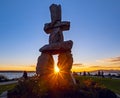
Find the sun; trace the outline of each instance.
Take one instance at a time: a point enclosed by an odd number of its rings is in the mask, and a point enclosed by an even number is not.
[[[57,73],[59,72],[59,68],[56,66],[55,65],[54,72]]]

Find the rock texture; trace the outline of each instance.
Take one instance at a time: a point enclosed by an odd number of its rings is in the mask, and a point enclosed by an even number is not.
[[[57,64],[60,70],[60,71],[69,72],[71,70],[73,62],[73,58],[71,52],[67,52],[59,54],[58,59],[58,63]]]
[[[42,53],[41,56],[38,57],[38,60],[36,69],[36,73],[42,75],[46,75],[52,73],[53,73],[54,69],[54,61],[52,55],[46,53]]]
[[[57,22],[53,24],[54,23],[46,23],[44,26],[44,31],[48,34],[53,32],[53,28],[58,28],[58,26],[61,30],[62,31],[69,30],[70,28],[70,22],[66,21],[62,21],[64,22]]]
[[[72,45],[73,47],[73,43],[70,39],[69,41],[67,41],[56,43],[46,45],[39,49],[41,50],[39,50],[40,52],[49,53],[53,55],[56,54],[64,53],[68,51],[71,51]]]
[[[61,5],[52,4],[50,7],[51,17],[52,24],[53,23],[57,21],[61,21]]]

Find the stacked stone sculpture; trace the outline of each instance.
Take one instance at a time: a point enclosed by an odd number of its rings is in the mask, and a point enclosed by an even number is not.
[[[46,23],[44,26],[44,30],[48,35],[49,33],[49,44],[46,45],[41,48],[40,49],[39,51],[41,52],[41,56],[39,56],[36,69],[36,73],[42,78],[42,76],[44,80],[45,79],[49,77],[49,80],[52,73],[53,75],[54,71],[54,64],[53,55],[58,55],[58,60],[57,67],[58,65],[60,72],[58,73],[62,74],[63,80],[64,82],[67,81],[66,84],[70,83],[70,80],[72,84],[71,71],[69,70],[71,70],[73,62],[72,54],[71,53],[71,49],[73,45],[73,42],[71,40],[67,41],[64,41],[63,32],[63,31],[71,29],[70,28],[70,22],[68,21],[61,21],[61,5],[52,4],[50,7],[51,18],[51,22],[50,23]],[[59,82],[62,84],[63,84],[61,80],[60,78]]]

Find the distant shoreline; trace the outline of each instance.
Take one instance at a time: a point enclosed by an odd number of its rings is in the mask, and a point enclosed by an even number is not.
[[[120,70],[111,70],[113,69],[109,70],[99,69],[100,70],[87,71],[85,71],[86,72],[97,73],[98,71],[102,71],[106,73],[120,73]],[[20,73],[27,70],[0,70],[0,72],[5,73],[3,72],[8,72],[17,73],[15,72]],[[83,72],[84,72],[84,71],[75,71],[76,73]],[[35,71],[26,71],[30,73],[33,72],[37,72]],[[74,72],[73,70],[72,72]]]
[[[15,72],[20,73],[24,71],[10,71],[8,70],[4,71],[0,70],[0,72],[4,73],[5,71],[5,73],[8,72],[17,73]],[[26,71],[29,72],[37,72],[35,71]]]

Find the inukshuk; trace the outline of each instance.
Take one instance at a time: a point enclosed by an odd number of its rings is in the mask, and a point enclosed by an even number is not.
[[[50,81],[52,78],[54,71],[54,64],[53,55],[58,55],[58,61],[57,66],[58,66],[60,70],[59,74],[62,74],[59,76],[59,80],[57,82],[59,81],[60,84],[64,84],[67,85],[71,83],[73,83],[71,75],[71,70],[73,62],[72,53],[71,55],[71,50],[73,43],[71,40],[67,41],[64,41],[63,32],[63,31],[68,30],[69,30],[70,26],[70,22],[66,21],[61,21],[61,7],[60,5],[52,4],[50,7],[51,19],[51,23],[46,23],[44,26],[44,30],[48,35],[49,33],[49,44],[46,45],[41,48],[40,47],[41,56],[39,56],[36,69],[36,73],[43,79]]]

